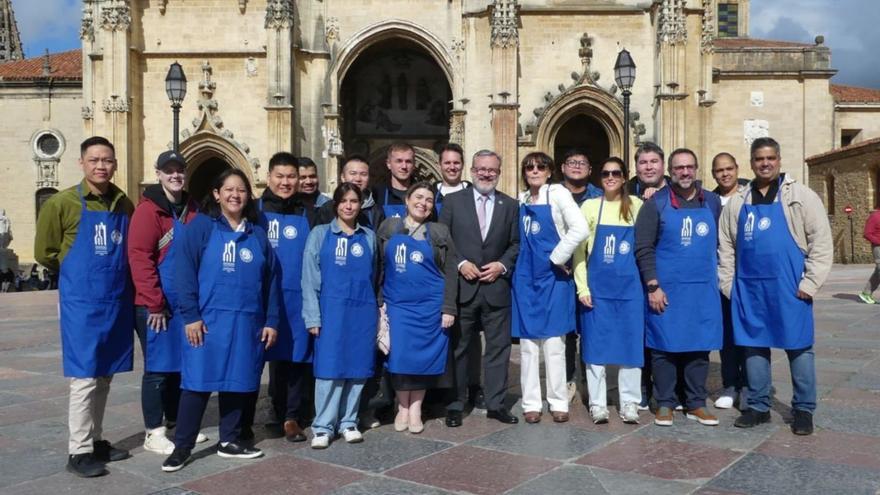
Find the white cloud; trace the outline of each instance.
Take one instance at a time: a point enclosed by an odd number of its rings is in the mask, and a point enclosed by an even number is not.
[[[73,44],[78,37],[78,32],[81,20],[81,0],[12,0],[12,5],[25,49],[29,56],[35,55],[47,48],[51,50],[60,43],[66,46]]]

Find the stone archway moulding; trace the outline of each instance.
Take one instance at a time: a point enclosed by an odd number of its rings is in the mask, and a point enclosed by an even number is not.
[[[184,157],[187,163],[187,177],[191,177],[200,165],[212,158],[222,159],[233,167],[244,171],[253,187],[259,185],[253,173],[252,168],[248,160],[235,144],[213,132],[206,130],[201,130],[192,135],[180,144],[180,152]]]
[[[577,115],[585,115],[595,118],[605,130],[609,140],[609,148],[611,155],[622,156],[623,146],[622,140],[623,132],[623,108],[618,100],[603,90],[592,86],[579,86],[570,89],[557,97],[545,108],[536,124],[533,142],[521,142],[521,144],[534,146],[537,150],[552,151],[557,134],[564,124],[571,118]]]

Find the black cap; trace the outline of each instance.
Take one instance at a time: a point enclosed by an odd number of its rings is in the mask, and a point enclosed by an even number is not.
[[[158,157],[156,161],[156,169],[163,169],[167,165],[171,163],[177,163],[181,165],[185,168],[186,166],[186,162],[183,156],[179,153],[172,150],[167,150],[169,151],[162,152]]]

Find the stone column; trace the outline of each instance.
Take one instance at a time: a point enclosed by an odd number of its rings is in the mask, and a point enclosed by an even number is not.
[[[265,27],[267,35],[267,65],[268,77],[266,110],[268,126],[268,141],[269,149],[265,151],[270,155],[280,151],[293,151],[294,139],[294,109],[292,103],[293,77],[292,73],[294,65],[292,44],[293,8],[291,0],[269,0],[266,9]]]
[[[95,91],[94,82],[95,62],[92,54],[97,51],[95,32],[95,23],[96,7],[92,0],[84,0],[83,4],[80,37],[82,44],[82,84],[83,102],[81,112],[83,123],[84,136],[88,137],[95,134],[94,124],[95,112]]]
[[[655,135],[663,148],[669,150],[684,146],[685,128],[685,108],[683,100],[687,95],[682,91],[686,76],[686,47],[688,36],[686,27],[685,0],[662,0],[658,7],[657,43],[660,69],[656,100],[657,109],[655,123]]]
[[[491,107],[491,123],[493,134],[493,148],[503,159],[503,170],[499,187],[504,192],[510,195],[515,195],[517,190],[518,174],[517,136],[518,88],[518,6],[516,0],[494,0],[491,10],[490,22],[491,28],[491,66],[493,70],[493,90]]]

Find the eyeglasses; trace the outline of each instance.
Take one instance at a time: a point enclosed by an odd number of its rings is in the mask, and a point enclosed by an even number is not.
[[[565,165],[572,168],[585,168],[589,167],[589,162],[585,161],[569,160],[563,163],[565,164]]]
[[[472,170],[476,175],[489,176],[496,176],[500,174],[500,169],[478,168],[473,168]]]
[[[525,170],[530,172],[536,169],[540,171],[546,171],[549,167],[545,164],[541,163],[537,164],[531,163],[532,164],[527,164],[524,168]]]
[[[686,164],[684,165],[676,165],[671,167],[672,170],[675,171],[679,172],[684,171],[695,171],[697,167],[698,166],[690,164]]]
[[[618,169],[619,170],[603,170],[601,173],[601,177],[604,178],[614,177],[615,178],[621,178],[623,177],[623,173],[622,171]]]

